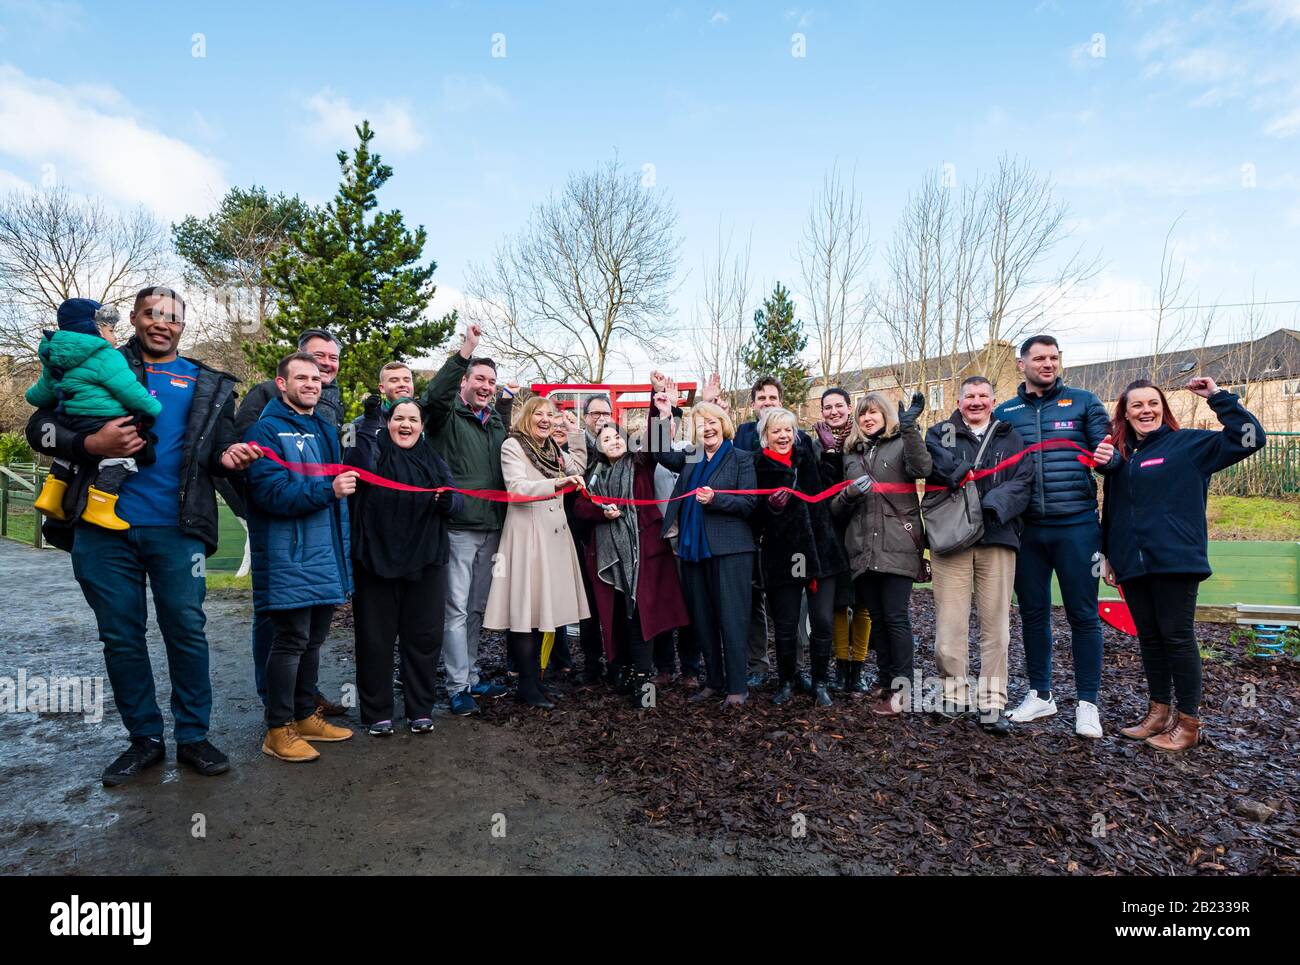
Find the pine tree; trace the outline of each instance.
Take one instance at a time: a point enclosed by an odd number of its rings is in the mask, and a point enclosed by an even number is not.
[[[764,376],[775,376],[784,386],[784,405],[794,411],[806,400],[810,373],[800,357],[807,345],[807,337],[803,332],[803,323],[795,317],[795,306],[789,296],[789,291],[778,281],[770,296],[764,300],[763,307],[754,313],[754,331],[741,352],[741,359],[746,369],[746,377],[751,383]]]
[[[434,321],[423,316],[436,290],[431,280],[437,264],[420,265],[427,234],[422,225],[412,233],[405,228],[401,211],[375,212],[377,191],[390,179],[393,170],[369,149],[374,133],[367,120],[356,129],[360,142],[350,157],[345,150],[337,154],[343,180],[333,201],[318,211],[273,260],[268,271],[270,286],[279,293],[277,313],[267,321],[268,340],[244,349],[262,372],[271,375],[280,359],[296,347],[298,333],[307,328],[326,328],[338,339],[341,348],[338,382],[348,415],[358,413],[384,362],[427,356],[448,338],[457,323],[454,312]]]

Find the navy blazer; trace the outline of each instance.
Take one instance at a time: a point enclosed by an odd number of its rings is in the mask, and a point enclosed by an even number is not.
[[[748,519],[757,506],[759,497],[716,494],[712,502],[704,507],[705,531],[711,556],[722,556],[755,551],[753,535]],[[707,485],[714,489],[756,489],[757,485],[753,454],[736,447],[735,443],[714,471]],[[694,447],[679,451],[651,445],[649,454],[655,463],[679,474],[672,493],[675,498],[686,492],[693,467],[704,454]],[[682,501],[677,500],[667,504],[664,510],[664,537],[677,525]],[[652,440],[659,438],[655,424],[658,418],[652,418],[648,434]]]

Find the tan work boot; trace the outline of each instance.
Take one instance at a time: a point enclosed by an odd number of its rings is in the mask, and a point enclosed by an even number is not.
[[[1134,739],[1143,740],[1165,732],[1173,727],[1176,722],[1176,715],[1171,704],[1164,704],[1151,701],[1145,718],[1137,724],[1129,727],[1123,728],[1120,732],[1123,736]]]
[[[269,728],[262,746],[263,753],[287,762],[296,763],[316,760],[320,756],[318,752],[302,739],[295,729],[294,725],[290,724],[279,727]]]
[[[1178,712],[1176,726],[1161,734],[1148,738],[1144,743],[1158,750],[1166,752],[1181,752],[1195,747],[1200,741],[1200,719]]]
[[[311,716],[303,720],[296,721],[294,726],[300,737],[307,741],[332,742],[338,742],[348,740],[353,737],[353,733],[350,729],[334,725],[326,721],[321,709],[317,708]]]

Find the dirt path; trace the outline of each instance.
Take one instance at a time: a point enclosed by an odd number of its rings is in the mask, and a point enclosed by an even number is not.
[[[208,780],[169,763],[142,783],[109,791],[97,780],[104,766],[124,747],[124,734],[105,683],[105,719],[97,724],[72,715],[0,714],[0,873],[149,874],[184,873],[619,873],[762,870],[767,854],[730,837],[702,842],[676,833],[632,826],[626,819],[631,803],[602,787],[592,766],[541,754],[520,727],[544,725],[524,717],[518,726],[492,726],[479,720],[439,716],[432,734],[419,739],[404,733],[382,742],[361,734],[345,745],[325,745],[319,762],[294,767],[270,760],[259,752],[262,729],[248,654],[250,619],[246,601],[212,599],[207,606],[214,692],[212,738],[233,760],[230,774]],[[92,615],[81,596],[65,553],[0,541],[0,675],[103,675],[103,663]],[[352,677],[350,634],[343,632],[327,642],[321,684],[331,694]],[[149,639],[162,706],[169,695],[162,646],[155,629]],[[504,815],[504,838],[492,834],[495,815]],[[168,758],[174,753],[168,715]]]

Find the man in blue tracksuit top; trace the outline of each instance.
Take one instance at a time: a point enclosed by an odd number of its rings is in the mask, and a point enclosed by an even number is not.
[[[253,582],[253,606],[256,614],[269,613],[274,633],[265,668],[267,734],[262,749],[265,754],[289,762],[306,762],[320,756],[307,742],[335,742],[350,739],[352,731],[327,723],[315,699],[320,649],[328,633],[334,607],[346,601],[353,591],[346,498],[356,490],[357,473],[348,471],[330,478],[291,471],[269,459],[261,459],[247,472],[248,520]],[[315,414],[322,388],[321,370],[312,354],[297,351],[279,363],[276,382],[282,396],[269,401],[245,438],[288,463],[340,464],[340,442],[333,424]]]
[[[1034,466],[1033,487],[1017,561],[1015,583],[1030,690],[1009,717],[1020,724],[1056,714],[1057,706],[1052,691],[1051,577],[1055,571],[1070,624],[1077,700],[1075,733],[1088,738],[1103,737],[1097,701],[1102,667],[1102,632],[1097,608],[1101,536],[1092,468],[1080,461],[1081,452],[1071,446],[1031,453]],[[1067,439],[1092,452],[1098,471],[1107,472],[1120,462],[1108,435],[1109,416],[1094,394],[1062,384],[1059,343],[1050,335],[1036,335],[1022,343],[1017,365],[1024,378],[1016,396],[995,409],[995,418],[1012,424],[1027,445],[1055,439]]]

